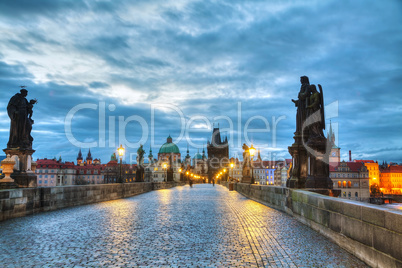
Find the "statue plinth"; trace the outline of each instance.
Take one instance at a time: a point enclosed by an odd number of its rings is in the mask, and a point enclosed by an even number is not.
[[[144,168],[141,166],[137,166],[135,181],[136,182],[144,182]]]
[[[11,156],[11,157],[15,162],[13,169],[13,174],[12,172],[11,177],[18,186],[19,187],[24,188],[33,187],[37,187],[37,179],[36,175],[32,169],[32,155],[36,150],[28,149],[12,148],[8,148],[3,150],[6,154]],[[36,167],[35,163],[33,167]]]
[[[310,189],[318,189],[329,190],[333,189],[333,183],[329,176],[329,156],[330,150],[327,150],[327,148],[331,148],[331,143],[330,145],[325,137],[311,137],[307,143],[307,147],[309,148],[308,157],[308,174],[305,186],[305,188]]]
[[[307,177],[307,159],[308,161],[307,151],[303,144],[302,140],[309,136],[305,132],[303,136],[295,132],[294,140],[296,141],[287,149],[292,157],[292,169],[290,174],[290,178],[287,180],[286,185],[289,188],[304,188]]]

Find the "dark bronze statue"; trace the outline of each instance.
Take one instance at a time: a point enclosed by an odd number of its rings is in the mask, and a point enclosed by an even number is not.
[[[6,148],[32,149],[33,138],[31,135],[32,126],[34,122],[32,119],[33,105],[38,101],[34,100],[30,100],[29,103],[26,98],[28,92],[25,88],[21,88],[20,93],[15,94],[10,100],[7,107],[7,111],[9,116],[11,120],[10,131],[10,137]]]
[[[296,100],[292,99],[292,102],[294,102],[296,107],[297,107],[296,122],[296,135],[302,135],[302,126],[307,116],[307,102],[309,95],[309,85],[310,87],[309,78],[306,76],[302,76],[301,78],[300,76],[301,87],[298,95],[298,99]]]
[[[308,127],[309,131],[309,139],[321,138],[325,138],[323,131],[325,128],[324,107],[322,89],[321,85],[318,85],[320,92],[318,92],[315,85],[310,85],[308,90],[310,95],[308,100],[307,113],[307,119],[309,119],[305,121],[306,125],[302,127]]]
[[[143,145],[141,144],[137,151],[137,166],[136,177],[135,181],[138,182],[143,182],[144,180],[144,156],[145,152],[143,149]]]
[[[142,166],[143,164],[145,151],[143,149],[143,145],[141,144],[137,151],[137,165],[141,165]]]
[[[332,146],[324,135],[322,130],[325,129],[324,105],[322,89],[321,85],[318,85],[320,92],[318,92],[315,85],[310,85],[308,77],[302,76],[300,80],[302,84],[300,91],[298,95],[298,100],[292,100],[295,104],[297,108],[296,123],[296,130],[294,138],[295,142],[288,148],[289,152],[292,156],[292,164],[291,177],[287,182],[287,187],[294,188],[304,188],[313,189],[318,192],[328,194],[332,194],[332,182],[329,176],[329,151]]]

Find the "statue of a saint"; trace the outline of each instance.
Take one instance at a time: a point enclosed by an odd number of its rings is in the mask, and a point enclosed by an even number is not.
[[[29,103],[26,98],[28,91],[24,88],[20,90],[20,93],[15,94],[10,100],[7,107],[7,111],[10,119],[11,119],[10,130],[10,137],[6,148],[32,149],[33,136],[31,136],[32,124],[35,122],[32,120],[33,106],[37,101],[32,99]]]
[[[309,92],[308,88],[310,84],[309,82],[309,78],[306,76],[302,76],[300,77],[301,87],[298,96],[298,100],[291,99],[293,103],[294,101],[296,108],[297,106],[296,125],[296,134],[302,135],[301,130],[302,130],[302,126],[306,118],[307,112],[307,100],[309,96]]]
[[[141,144],[137,151],[137,165],[142,166],[143,164],[145,151],[143,149],[143,145]]]
[[[323,98],[322,89],[321,85],[318,85],[320,92],[318,92],[315,85],[309,85],[309,91],[311,94],[308,101],[307,112],[307,116],[308,122],[305,123],[308,124],[310,138],[316,138],[318,137],[325,138],[323,131],[325,128],[324,107],[323,102]]]

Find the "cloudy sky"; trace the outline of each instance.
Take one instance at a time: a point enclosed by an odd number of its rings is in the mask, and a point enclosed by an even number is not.
[[[50,158],[62,156],[64,160],[74,160],[80,147],[85,155],[90,147],[93,155],[105,163],[120,144],[127,148],[126,161],[134,157],[139,144],[143,144],[147,154],[151,145],[155,156],[169,133],[184,155],[188,143],[191,155],[202,149],[211,135],[213,125],[220,127],[231,143],[230,156],[241,155],[241,145],[245,142],[260,148],[262,157],[290,158],[286,148],[293,143],[296,109],[290,99],[296,98],[300,87],[299,76],[308,75],[312,84],[321,84],[324,92],[327,126],[331,121],[336,134],[336,143],[341,149],[342,159],[347,159],[348,151],[352,151],[353,158],[402,162],[402,2],[398,0],[313,1],[209,0],[104,1],[4,0],[0,2],[0,121],[0,141],[2,148],[6,148],[9,132],[9,121],[6,111],[8,101],[24,84],[29,91],[28,98],[38,98],[33,117],[35,122],[33,131],[35,158]]]

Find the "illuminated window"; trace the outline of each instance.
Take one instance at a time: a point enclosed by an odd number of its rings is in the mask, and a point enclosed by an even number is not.
[[[343,188],[346,188],[346,184],[347,185],[345,180],[344,182],[343,180]],[[346,194],[345,195],[346,197]]]
[[[348,188],[351,188],[351,181],[348,181]]]
[[[338,188],[341,188],[342,186],[342,185],[341,181],[338,181]]]

